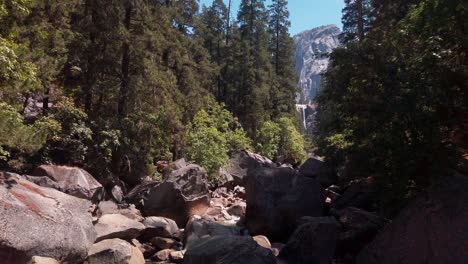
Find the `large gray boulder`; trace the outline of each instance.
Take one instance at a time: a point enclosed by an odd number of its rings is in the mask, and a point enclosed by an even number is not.
[[[304,177],[292,168],[284,167],[278,168],[259,168],[248,177],[248,182],[246,190],[247,197],[246,224],[251,234],[256,235],[264,235],[274,241],[286,241],[295,229],[297,220],[303,216],[321,216],[323,213],[325,198],[323,189],[316,179]]]
[[[155,237],[174,238],[180,238],[180,231],[176,222],[171,219],[166,218],[162,217],[157,217],[154,216],[150,217],[146,217],[143,222],[145,229],[143,232],[142,237],[145,241]]]
[[[352,181],[346,188],[342,195],[337,198],[332,204],[332,207],[339,210],[349,207],[354,207],[362,209],[369,211],[374,211],[379,208],[377,208],[377,193],[378,193],[376,181],[375,181],[374,177],[367,177],[369,178],[360,179]]]
[[[190,216],[195,215],[203,215],[210,205],[209,182],[207,172],[200,166],[192,164],[172,172],[168,176],[167,180],[149,189],[143,205],[143,211],[146,216],[160,216],[172,219],[180,226],[185,226]]]
[[[380,230],[389,222],[384,218],[374,213],[369,212],[353,207],[349,207],[341,210],[332,210],[331,214],[336,217],[341,226],[337,250],[337,255],[343,257],[356,256],[362,248],[372,241]]]
[[[199,240],[203,238],[217,236],[240,236],[244,234],[242,228],[235,226],[231,226],[225,225],[204,219],[199,216],[192,216],[184,230],[185,238],[185,242],[186,248],[190,248],[193,245]]]
[[[468,177],[463,175],[450,177],[444,177],[439,185],[411,201],[392,222],[379,233],[374,241],[363,250],[357,257],[356,264],[386,264],[439,263],[466,264],[468,260]]]
[[[240,186],[245,187],[247,182],[247,177],[255,170],[260,167],[277,167],[272,161],[267,158],[257,154],[245,150],[234,153],[229,161],[227,165],[223,166],[219,171],[219,177],[221,181],[220,185],[229,188],[227,189],[232,189],[236,186]]]
[[[101,217],[95,225],[95,227],[97,234],[96,242],[107,239],[118,238],[128,240],[138,237],[145,228],[143,224],[137,221],[120,214],[106,214]]]
[[[329,170],[327,168],[324,162],[316,158],[312,157],[310,157],[303,163],[299,169],[299,172],[306,177],[316,178],[322,185],[322,186],[327,187],[335,183],[336,183],[337,179],[336,174],[334,174]]]
[[[127,217],[128,218],[135,220],[141,223],[144,219],[141,214],[141,212],[132,204],[117,204],[112,201],[101,201],[98,205],[96,212],[96,214],[99,218],[107,214],[120,214]]]
[[[236,236],[215,236],[200,240],[186,251],[183,262],[185,264],[234,264],[272,264],[276,263],[276,259],[270,250],[262,247],[250,237]]]
[[[32,176],[47,177],[49,178],[58,185],[57,189],[61,191],[79,198],[94,200],[102,199],[104,192],[103,186],[86,171],[80,168],[74,167],[51,165],[41,165],[33,171]],[[48,184],[45,187],[50,187],[57,188]],[[40,182],[34,181],[36,183],[40,185]]]
[[[140,250],[126,241],[119,239],[107,239],[109,240],[104,240],[93,245],[89,252],[89,254],[85,264],[144,264],[145,262],[144,256]]]
[[[299,226],[291,237],[286,245],[280,252],[279,258],[286,261],[289,264],[303,264],[307,263],[320,264],[328,264],[332,261],[335,251],[338,235],[339,224],[333,217],[317,217],[315,218],[308,218],[308,222]]]
[[[91,205],[89,201],[77,198],[53,189],[41,187],[24,179],[18,175],[0,172],[0,263],[26,263],[26,259],[36,256],[50,257],[62,262],[71,263],[81,263],[86,257],[88,251],[97,236],[92,223],[92,218],[88,210]]]

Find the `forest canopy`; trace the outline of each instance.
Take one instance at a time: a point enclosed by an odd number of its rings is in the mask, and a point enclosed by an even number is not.
[[[0,0],[0,168],[20,172],[29,172],[36,164],[49,163],[82,166],[102,180],[122,180],[132,185],[138,183],[142,178],[156,174],[155,163],[160,160],[172,160],[183,157],[200,164],[213,173],[226,162],[232,152],[241,149],[258,149],[261,145],[257,135],[266,133],[263,127],[272,122],[288,124],[287,130],[300,140],[293,148],[277,143],[268,146],[268,156],[275,159],[278,155],[299,164],[305,156],[302,136],[297,132],[298,124],[295,108],[296,76],[294,69],[294,46],[288,31],[290,24],[286,0],[274,0],[267,6],[263,0],[242,0],[237,16],[230,16],[232,5],[216,0],[211,5],[200,7],[196,1],[176,0],[154,1],[124,0],[111,2],[100,0],[93,1],[75,0],[56,1],[44,0]]]

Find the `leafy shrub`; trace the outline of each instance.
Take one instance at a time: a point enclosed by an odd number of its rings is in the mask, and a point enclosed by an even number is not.
[[[256,152],[270,159],[275,159],[278,152],[280,142],[281,138],[281,130],[280,125],[276,123],[271,121],[266,121],[262,126],[257,132]]]
[[[51,162],[61,164],[79,164],[83,163],[86,157],[89,146],[92,141],[92,130],[86,125],[87,115],[80,109],[75,107],[73,102],[64,97],[60,102],[51,109],[51,114],[49,118],[60,124],[61,129],[53,131],[42,152],[41,162]]]
[[[24,124],[24,118],[11,106],[5,103],[0,103],[0,161],[3,161],[3,167],[10,167],[10,164],[15,164],[14,169],[18,171],[23,169],[23,164],[24,156],[30,156],[42,148],[49,136],[50,135],[61,129],[59,124],[55,121],[49,118],[43,118],[30,125]]]
[[[218,169],[226,163],[229,158],[229,154],[242,149],[246,149],[250,148],[251,141],[246,135],[244,131],[229,111],[225,110],[223,105],[217,103],[210,99],[206,110],[200,110],[195,116],[188,128],[186,137],[188,146],[187,151],[187,156],[189,160],[201,165],[212,175],[216,173]]]
[[[256,151],[260,154],[272,159],[280,160],[294,165],[298,165],[303,162],[306,157],[305,148],[305,142],[303,137],[297,129],[292,118],[282,117],[277,122],[269,121],[264,123],[257,133],[256,147]]]

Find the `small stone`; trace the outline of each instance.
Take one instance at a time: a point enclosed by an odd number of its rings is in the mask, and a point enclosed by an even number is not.
[[[270,248],[272,247],[270,242],[267,237],[260,235],[256,235],[258,236],[254,236],[253,238],[257,243],[258,244],[263,247],[268,249],[272,249]]]
[[[246,208],[246,203],[244,202],[237,202],[237,203],[228,208],[227,211],[230,215],[232,215],[236,216],[241,217],[245,216]]]
[[[176,241],[172,239],[168,238],[156,237],[152,239],[151,240],[151,244],[155,246],[160,249],[170,249],[174,247],[176,243]]]
[[[180,263],[182,262],[184,257],[184,253],[181,251],[174,251],[170,253],[170,260],[175,263]]]
[[[153,255],[153,260],[158,261],[168,261],[170,258],[170,253],[174,251],[175,250],[170,249],[166,249],[159,251]]]
[[[27,263],[30,264],[61,264],[58,261],[52,258],[43,257],[37,256],[33,256],[29,262]]]

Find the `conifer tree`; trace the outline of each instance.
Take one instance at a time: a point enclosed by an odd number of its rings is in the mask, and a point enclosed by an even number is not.
[[[341,43],[346,43],[350,41],[358,40],[362,40],[370,28],[372,20],[372,6],[370,0],[345,0],[345,6],[343,10],[342,22],[343,24],[343,31],[340,37]]]
[[[269,7],[269,29],[271,38],[270,41],[270,50],[275,77],[270,90],[270,96],[272,104],[271,113],[272,118],[277,118],[285,114],[294,114],[295,112],[294,104],[297,90],[297,75],[294,68],[294,43],[288,31],[290,26],[289,13],[287,6],[288,2],[285,0],[273,0],[271,5]]]
[[[238,115],[250,136],[255,137],[256,131],[264,121],[268,119],[268,110],[270,106],[269,97],[272,77],[274,73],[272,69],[269,51],[268,15],[263,0],[243,0],[241,3],[238,18],[240,41],[237,45],[241,45],[239,51],[241,51],[239,68],[240,74],[238,77],[237,87],[238,99],[233,112]]]

